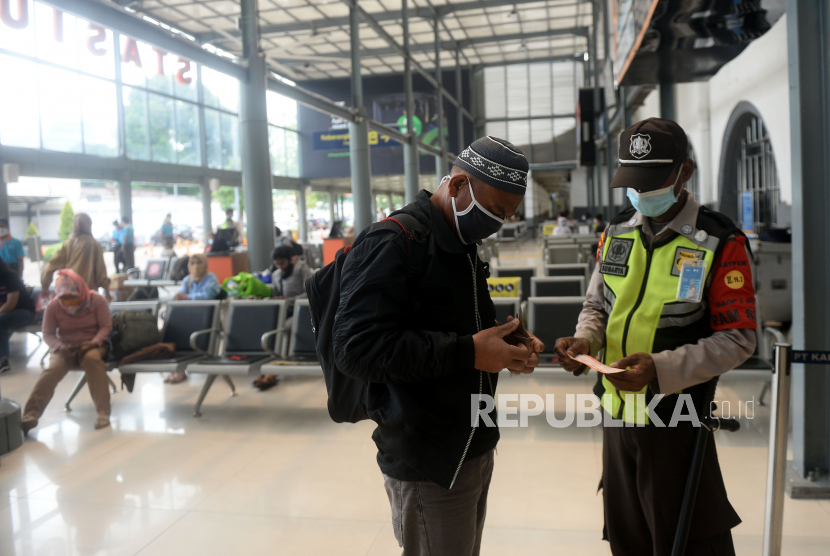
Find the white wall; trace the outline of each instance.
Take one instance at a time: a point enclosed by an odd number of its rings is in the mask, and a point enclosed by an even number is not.
[[[675,89],[675,98],[676,106],[682,109],[676,109],[677,121],[686,132],[690,143],[694,150],[697,163],[700,197],[698,201],[710,205],[717,201],[718,195],[717,191],[718,187],[717,182],[712,180],[712,161],[711,144],[709,82],[698,82],[694,83],[678,84]]]
[[[709,82],[709,93],[712,161],[711,176],[712,183],[717,187],[720,159],[725,129],[732,112],[740,101],[751,102],[760,113],[768,129],[776,161],[781,187],[781,200],[788,204],[792,202],[789,103],[786,14],[765,35],[751,43],[742,54],[723,67]]]

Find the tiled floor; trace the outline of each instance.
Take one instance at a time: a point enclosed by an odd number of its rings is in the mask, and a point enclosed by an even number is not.
[[[391,530],[390,513],[370,436],[372,424],[338,425],[328,420],[323,378],[290,378],[265,394],[238,382],[239,397],[229,398],[227,387],[218,381],[204,402],[202,419],[192,418],[192,408],[204,379],[198,376],[178,385],[163,385],[160,375],[140,375],[133,395],[121,391],[113,397],[113,427],[94,432],[94,411],[86,388],[75,400],[72,413],[63,413],[62,404],[79,375],[73,371],[61,384],[41,423],[22,448],[0,459],[0,556],[80,555],[209,556],[252,554],[390,556],[400,553]],[[601,435],[599,428],[551,428],[541,416],[531,419],[527,428],[503,428],[497,455],[482,553],[489,556],[610,555],[602,536],[601,498],[595,494],[600,474]],[[754,420],[742,419],[743,428],[735,434],[717,433],[718,445],[729,496],[744,522],[734,530],[738,554],[749,556],[761,553],[769,409],[756,406]],[[784,554],[795,556],[830,554],[830,501],[785,500]],[[561,371],[529,376],[503,376],[499,393],[554,394],[558,405],[566,393],[589,393],[594,378],[570,376]],[[18,366],[0,379],[3,395],[23,404],[39,372],[34,364],[23,370],[19,364],[23,343],[14,343]],[[758,395],[764,374],[734,374],[723,378],[717,399],[736,403]]]

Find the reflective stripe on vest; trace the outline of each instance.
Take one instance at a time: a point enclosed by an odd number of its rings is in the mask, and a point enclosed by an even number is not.
[[[685,258],[701,258],[708,263],[703,285],[707,282],[720,239],[710,236],[699,244],[678,233],[673,240],[650,251],[645,245],[640,229],[622,225],[609,226],[602,252],[601,270],[604,280],[604,299],[608,316],[604,361],[609,364],[637,352],[652,353],[656,333],[659,329],[693,324],[706,316],[705,300],[700,303],[677,302],[676,298],[679,280],[680,262]],[[650,424],[646,410],[648,386],[637,392],[619,392],[603,374],[602,383],[605,392],[601,397],[601,404],[612,416],[633,424]]]

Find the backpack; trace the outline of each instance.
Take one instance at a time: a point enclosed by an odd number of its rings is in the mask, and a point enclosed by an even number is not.
[[[368,382],[347,376],[336,367],[333,342],[335,316],[340,300],[340,283],[342,270],[351,247],[358,245],[370,230],[403,228],[407,242],[408,260],[407,284],[410,291],[417,285],[425,269],[427,256],[428,239],[423,227],[414,216],[400,213],[375,224],[358,238],[354,245],[345,247],[338,251],[334,261],[315,273],[306,281],[305,288],[308,296],[312,327],[315,337],[318,359],[323,371],[328,395],[328,411],[333,421],[355,423],[369,418],[366,405]]]
[[[160,342],[160,335],[157,316],[147,311],[121,311],[112,315],[112,324],[113,330],[110,337],[112,348],[112,354],[116,359],[120,359],[143,348],[156,344]]]
[[[188,262],[189,264],[189,256],[185,256],[176,260],[176,261],[170,274],[170,279],[176,281],[180,281],[189,275]]]
[[[241,272],[236,276],[225,279],[221,286],[221,290],[225,291],[229,297],[238,298],[252,297],[261,298],[270,298],[272,294],[272,289],[253,275],[246,272]]]

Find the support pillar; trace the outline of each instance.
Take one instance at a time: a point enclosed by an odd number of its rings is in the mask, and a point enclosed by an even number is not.
[[[331,227],[336,219],[336,197],[333,191],[329,190],[328,193],[329,217],[329,225]]]
[[[209,180],[205,180],[205,183],[201,184],[200,191],[202,206],[202,210],[203,226],[205,243],[207,243],[208,235],[213,231],[212,218],[212,213],[211,209],[212,205],[212,193],[210,189]]]
[[[308,242],[308,221],[307,216],[306,193],[305,188],[301,186],[297,193],[298,217],[298,240],[301,242]]]
[[[659,86],[660,102],[660,114],[661,118],[675,121],[675,87],[673,83],[661,82]]]
[[[349,122],[350,150],[350,161],[352,188],[352,196],[354,211],[354,228],[356,236],[374,221],[374,214],[372,210],[371,173],[367,115],[364,104],[361,71],[360,55],[359,14],[356,4],[357,0],[353,0],[350,10],[351,70],[351,81],[352,105],[360,112],[356,122]]]
[[[121,218],[128,217],[132,222],[132,198],[131,177],[129,172],[126,171],[122,173],[121,177],[118,181],[119,202],[120,214]]]
[[[830,269],[830,221],[826,218],[830,208],[830,166],[827,161],[827,153],[830,149],[830,61],[825,54],[830,46],[830,12],[824,2],[786,0],[787,25],[793,204],[792,205],[793,334],[795,350],[830,350]],[[794,364],[792,384],[793,438],[793,463],[796,472],[805,478],[822,479],[830,468],[830,374],[827,366]],[[812,482],[817,492],[821,483],[826,481]]]
[[[440,24],[440,20],[437,16],[434,21],[434,37],[435,75],[438,86],[436,91],[438,140],[438,145],[441,150],[441,154],[435,157],[436,173],[436,181],[439,186],[442,179],[446,175],[447,171],[446,143],[444,133],[443,86],[441,62],[441,45],[439,28]]]
[[[264,57],[260,50],[257,0],[240,0],[240,27],[243,46],[243,58],[248,62],[249,82],[240,82],[239,131],[243,189],[246,202],[245,210],[248,226],[248,256],[251,269],[268,268],[272,262],[270,257],[274,244],[274,229],[272,189],[266,99],[267,70]]]
[[[415,107],[414,103],[412,73],[410,54],[409,12],[407,0],[402,0],[402,25],[403,29],[405,58],[404,59],[404,83],[407,118],[407,132],[409,139],[409,143],[403,145],[404,155],[405,188],[406,194],[405,203],[408,204],[414,201],[419,189],[419,160],[418,139],[415,133],[413,124],[414,120]]]
[[[9,203],[7,184],[5,181],[2,170],[2,163],[0,163],[0,218],[5,218],[3,219],[9,220],[10,216]]]
[[[460,62],[460,50],[456,50],[455,56],[456,60],[455,74],[456,98],[460,106],[456,109],[457,117],[457,153],[460,154],[466,146],[464,143],[464,116],[462,108],[463,104],[463,99],[462,74]]]
[[[391,214],[394,210],[393,194],[390,190],[387,195],[388,203],[388,213]]]

